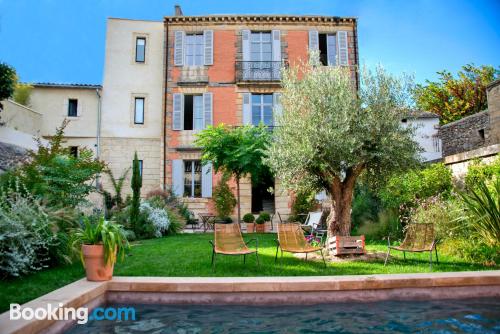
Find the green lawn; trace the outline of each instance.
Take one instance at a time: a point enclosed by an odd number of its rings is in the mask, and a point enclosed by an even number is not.
[[[120,276],[297,276],[320,275],[346,275],[429,272],[428,254],[408,254],[406,263],[402,257],[402,253],[393,252],[393,257],[387,266],[383,267],[383,260],[376,259],[368,261],[352,261],[329,263],[325,269],[321,261],[312,261],[306,262],[286,253],[281,265],[276,265],[274,261],[275,249],[274,234],[257,234],[259,242],[259,255],[261,263],[260,267],[256,267],[255,256],[249,256],[244,266],[242,257],[228,256],[218,256],[216,271],[212,272],[210,261],[211,248],[208,242],[213,236],[209,234],[182,234],[163,238],[143,241],[134,243],[124,262],[118,263],[115,268],[115,275]],[[47,293],[83,277],[84,272],[79,262],[69,266],[48,269],[20,279],[5,281],[0,281],[0,312],[7,310],[10,303],[23,303]],[[498,269],[464,262],[459,259],[440,254],[440,265],[433,265],[433,271],[459,271],[493,269]],[[385,251],[386,247],[384,243],[367,243],[367,251]]]

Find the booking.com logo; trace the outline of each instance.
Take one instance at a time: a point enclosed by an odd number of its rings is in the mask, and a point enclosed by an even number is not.
[[[30,320],[34,319],[39,320],[66,320],[75,321],[79,324],[84,324],[91,320],[100,321],[104,320],[115,321],[119,321],[136,320],[136,313],[134,307],[99,307],[95,308],[89,313],[89,309],[85,307],[76,308],[70,307],[64,307],[60,302],[58,307],[48,303],[46,308],[42,307],[35,308],[27,307],[23,307],[19,304],[10,304],[10,310],[9,314],[10,320]]]

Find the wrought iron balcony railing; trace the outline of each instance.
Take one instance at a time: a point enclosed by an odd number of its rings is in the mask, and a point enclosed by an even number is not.
[[[281,61],[236,61],[236,81],[281,81],[281,68],[287,64]]]

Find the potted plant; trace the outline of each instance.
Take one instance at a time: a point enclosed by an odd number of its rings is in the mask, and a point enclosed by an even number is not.
[[[271,229],[270,220],[271,222],[271,217],[269,213],[265,212],[261,212],[259,216],[263,219],[265,223],[264,227],[264,231],[270,231]]]
[[[243,216],[242,220],[246,223],[246,227],[247,233],[253,233],[255,228],[255,217],[252,213],[248,213]]]
[[[265,224],[266,220],[261,216],[263,215],[259,215],[257,219],[255,220],[256,228],[256,232],[259,233],[264,233],[265,231]]]
[[[121,225],[104,219],[104,217],[100,217],[96,223],[92,222],[86,217],[83,221],[83,226],[74,230],[73,241],[72,243],[75,251],[79,252],[82,262],[86,271],[86,276],[89,281],[104,281],[112,279],[114,265],[119,257],[123,260],[124,252],[128,247],[128,242],[126,238],[125,233]]]

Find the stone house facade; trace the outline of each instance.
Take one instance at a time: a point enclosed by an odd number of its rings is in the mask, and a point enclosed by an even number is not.
[[[271,128],[275,126],[273,114],[279,112],[280,82],[280,68],[284,66],[307,60],[309,49],[319,49],[324,66],[351,66],[353,79],[358,84],[357,66],[358,62],[356,19],[350,18],[311,16],[284,16],[210,15],[206,16],[170,16],[165,18],[166,50],[166,73],[164,149],[165,165],[163,183],[184,199],[190,209],[196,213],[213,211],[211,204],[212,189],[221,178],[211,170],[211,165],[201,166],[201,150],[193,145],[196,133],[209,125],[225,124],[235,126],[246,124],[256,125],[262,122]],[[279,180],[264,180],[259,184],[254,184],[247,178],[241,181],[241,203],[242,213],[263,211],[286,212],[290,210],[290,198],[288,193],[279,187]]]

